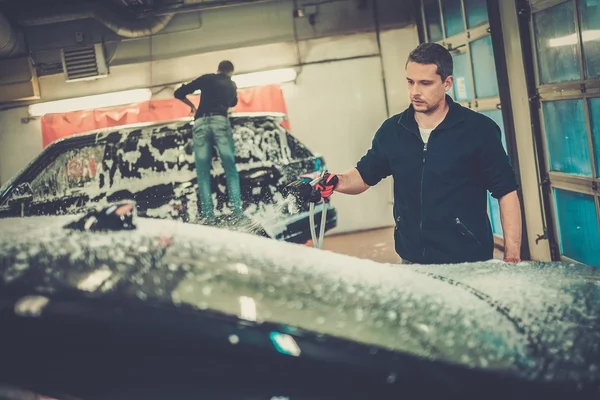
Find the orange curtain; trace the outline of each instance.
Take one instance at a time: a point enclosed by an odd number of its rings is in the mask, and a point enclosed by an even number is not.
[[[190,108],[177,99],[167,99],[165,100],[153,100],[119,107],[51,114],[46,114],[41,118],[43,147],[58,139],[79,133],[111,127],[140,123],[169,121],[189,116]],[[238,90],[238,103],[233,112],[280,112],[287,115],[287,109],[281,88],[275,84],[270,86],[242,89]],[[194,104],[198,104],[199,96],[188,96]],[[285,127],[289,129],[288,120]]]

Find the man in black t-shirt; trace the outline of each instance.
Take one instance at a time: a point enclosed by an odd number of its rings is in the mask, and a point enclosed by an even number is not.
[[[193,138],[196,170],[199,196],[201,204],[201,216],[206,223],[214,223],[214,207],[212,199],[211,180],[212,150],[214,144],[218,151],[225,172],[230,203],[233,214],[238,217],[243,217],[239,176],[235,161],[235,150],[232,135],[232,131],[228,115],[229,108],[237,105],[237,86],[231,78],[234,72],[234,65],[229,61],[223,61],[219,64],[217,74],[205,74],[191,82],[182,86],[175,91],[174,97],[189,105],[194,115]],[[198,90],[201,90],[200,101],[198,109],[186,96]]]

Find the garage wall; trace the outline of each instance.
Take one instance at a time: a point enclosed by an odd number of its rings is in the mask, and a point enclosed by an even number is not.
[[[42,138],[41,129],[39,121],[35,120],[28,123],[22,123],[20,119],[29,117],[27,108],[21,107],[0,112],[0,185],[2,185],[29,163],[32,159],[40,153],[42,149]]]
[[[297,66],[299,73],[296,82],[283,84],[293,133],[313,150],[325,156],[331,171],[342,172],[354,167],[359,158],[367,151],[375,132],[387,116],[398,113],[409,105],[403,68],[409,52],[419,43],[415,25],[402,23],[400,28],[382,30],[379,43],[376,32],[367,29],[361,33],[331,35],[331,31],[344,30],[348,27],[321,26],[312,38],[261,44],[239,48],[231,48],[173,58],[162,58],[111,66],[109,77],[93,81],[66,84],[61,74],[40,77],[41,92],[44,100],[58,99],[144,87],[152,87],[155,98],[172,98],[174,88],[182,82],[191,80],[201,74],[214,71],[220,59],[231,59],[240,73],[290,66]],[[39,120],[21,124],[21,118],[27,115],[27,108],[0,111],[0,183],[4,183],[17,172],[41,150],[41,133]],[[337,196],[333,201],[339,211],[339,224],[336,233],[393,225],[391,181],[390,177],[361,196]],[[133,52],[139,42],[125,54],[144,60],[143,52]],[[297,30],[307,37],[311,31],[301,28]],[[392,23],[380,23],[384,28]],[[405,15],[397,20],[409,18]],[[389,11],[385,18],[390,19]]]
[[[333,172],[344,172],[355,165],[358,160],[369,148],[374,132],[386,117],[383,90],[380,78],[381,65],[379,58],[372,57],[305,67],[297,85],[289,84],[283,87],[293,130],[299,138],[312,149],[324,155],[326,160],[328,169]],[[339,216],[339,224],[336,232],[351,231],[389,225],[392,219],[389,198],[389,185],[383,182],[369,191],[359,196],[349,196],[338,194],[332,198],[332,204],[338,208]]]

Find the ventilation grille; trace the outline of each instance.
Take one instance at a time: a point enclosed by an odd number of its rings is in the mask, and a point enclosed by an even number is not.
[[[67,49],[62,49],[62,56],[63,70],[66,76],[67,82],[73,82],[77,81],[95,79],[107,76],[107,70],[101,44],[89,46],[85,46]]]

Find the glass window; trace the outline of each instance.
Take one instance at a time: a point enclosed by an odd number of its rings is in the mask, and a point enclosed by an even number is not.
[[[589,106],[593,139],[594,144],[595,148],[595,152],[597,172],[597,176],[600,176],[600,97],[598,98],[589,99]]]
[[[580,5],[582,38],[583,42],[583,49],[586,77],[590,78],[595,77],[600,77],[600,1],[596,0],[583,0]]]
[[[574,18],[573,3],[569,1],[549,8],[534,14],[534,28],[538,61],[538,70],[540,78],[540,83],[545,84],[576,80],[580,79],[580,69],[577,51],[577,39]]]
[[[506,137],[505,134],[504,128],[502,111],[500,109],[496,109],[494,110],[490,110],[480,111],[481,114],[485,115],[493,120],[499,127],[501,131],[502,139],[502,143],[504,147],[505,151],[507,151]]]
[[[554,189],[554,193],[559,229],[559,238],[561,253],[566,256],[577,261],[594,266],[600,266],[600,230],[598,226],[598,217],[593,196],[559,189]]]
[[[498,200],[492,197],[488,191],[488,199],[490,215],[491,219],[492,231],[495,236],[503,237],[503,231],[501,222],[500,209]]]
[[[52,201],[58,198],[77,196],[84,194],[92,195],[97,194],[100,188],[100,177],[103,172],[104,144],[99,144],[86,147],[70,149],[62,153],[31,181],[31,185],[33,193],[33,201],[40,202]]]
[[[482,24],[488,22],[488,18],[486,0],[465,0],[465,9],[467,17],[467,27],[471,28]]]
[[[439,41],[443,39],[443,35],[441,23],[441,19],[438,0],[425,0],[424,3],[425,18],[426,20],[427,34],[430,42],[435,42]]]
[[[444,24],[446,33],[446,37],[450,37],[459,33],[464,32],[464,20],[462,8],[461,0],[446,0],[442,2],[442,8],[444,20]]]
[[[470,45],[475,88],[475,94],[477,98],[495,97],[499,95],[498,85],[491,36],[486,36],[482,38],[474,41]]]
[[[492,197],[488,191],[488,199],[492,228],[493,233],[499,237],[503,237],[503,231],[501,223],[500,210],[498,200]],[[499,127],[501,131],[503,148],[507,151],[506,139],[505,134],[503,120],[502,111],[498,109],[490,110],[480,111],[480,113],[487,116],[493,120]]]
[[[544,122],[550,162],[550,169],[554,171],[589,177],[592,176],[591,160],[587,137],[587,133],[582,99],[567,100],[544,102],[543,106]]]
[[[453,56],[454,70],[453,76],[454,80],[453,86],[454,88],[454,98],[457,101],[468,101],[472,100],[471,89],[472,84],[470,75],[469,64],[467,54],[464,53]]]

